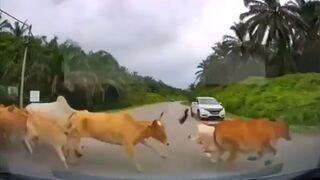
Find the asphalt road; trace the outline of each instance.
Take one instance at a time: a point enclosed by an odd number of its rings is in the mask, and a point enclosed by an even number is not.
[[[158,117],[164,111],[163,121],[166,128],[170,146],[166,146],[152,140],[149,140],[157,149],[167,155],[167,159],[163,159],[149,149],[141,145],[137,145],[136,150],[137,160],[142,167],[142,173],[138,173],[125,152],[122,146],[112,145],[96,141],[92,139],[83,139],[82,143],[85,147],[83,152],[84,156],[79,162],[79,164],[71,167],[69,171],[64,172],[63,165],[59,160],[53,149],[44,145],[37,148],[34,155],[30,156],[23,147],[12,149],[6,152],[2,152],[0,160],[2,164],[7,163],[10,172],[35,176],[42,177],[54,178],[58,177],[70,179],[89,179],[88,176],[103,177],[107,177],[147,179],[160,179],[165,178],[184,179],[189,178],[193,179],[202,178],[226,178],[243,174],[260,175],[267,175],[274,171],[281,170],[280,174],[284,174],[307,169],[315,168],[320,157],[320,136],[307,136],[296,134],[292,134],[293,141],[288,142],[281,140],[278,145],[278,154],[274,162],[275,165],[283,163],[283,166],[270,166],[268,169],[264,168],[263,161],[250,162],[241,157],[239,162],[233,165],[220,163],[213,164],[202,151],[200,146],[186,137],[191,133],[197,133],[196,124],[200,123],[189,116],[185,124],[181,125],[177,121],[183,114],[183,112],[186,107],[177,102],[171,102],[147,106],[130,110],[130,111],[137,119],[146,120],[152,120]]]

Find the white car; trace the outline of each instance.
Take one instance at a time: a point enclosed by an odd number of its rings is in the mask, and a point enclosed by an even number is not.
[[[225,116],[225,109],[220,102],[218,102],[215,98],[211,97],[197,97],[193,103],[192,101],[191,110],[191,116],[194,117],[195,115],[202,120],[202,119],[206,119],[223,120]]]

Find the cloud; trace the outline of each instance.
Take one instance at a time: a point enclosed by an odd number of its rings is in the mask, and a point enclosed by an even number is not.
[[[103,49],[109,52],[118,60],[121,65],[125,66],[132,71],[136,71],[140,74],[152,76],[174,86],[185,88],[195,80],[196,67],[199,62],[211,53],[211,47],[216,42],[220,40],[225,33],[230,33],[229,28],[233,22],[238,20],[239,14],[245,10],[242,1],[228,0],[221,1],[205,0],[97,0],[39,0],[34,3],[30,3],[31,0],[11,0],[2,2],[2,8],[22,19],[27,19],[33,26],[33,34],[37,34],[46,35],[50,38],[56,35],[62,40],[70,38],[79,43],[86,51]]]

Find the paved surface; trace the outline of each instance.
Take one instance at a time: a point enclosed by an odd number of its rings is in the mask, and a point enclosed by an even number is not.
[[[155,147],[168,156],[167,159],[162,159],[156,154],[142,145],[137,145],[137,160],[141,164],[143,173],[138,174],[121,146],[107,144],[90,139],[83,139],[81,144],[85,145],[84,153],[84,157],[80,160],[78,165],[71,167],[70,172],[63,172],[62,165],[54,151],[49,147],[43,145],[37,148],[34,155],[30,156],[23,147],[15,149],[5,153],[1,153],[2,164],[7,159],[8,168],[11,172],[36,176],[53,178],[57,175],[71,180],[70,174],[77,175],[77,174],[106,177],[136,178],[140,179],[144,177],[145,179],[158,178],[172,178],[172,177],[185,179],[186,177],[195,178],[217,177],[218,178],[227,177],[244,173],[256,172],[264,167],[262,161],[252,162],[245,161],[242,157],[239,163],[233,165],[223,164],[213,164],[201,151],[200,146],[189,140],[187,137],[190,133],[197,133],[196,124],[199,122],[189,117],[185,124],[181,125],[177,121],[183,114],[185,107],[176,102],[171,102],[148,106],[131,110],[131,113],[137,118],[144,120],[152,120],[159,116],[162,111],[164,112],[163,121],[166,127],[168,136],[170,142],[170,146],[166,146],[152,140],[150,141]],[[282,174],[308,169],[316,167],[320,153],[320,136],[306,136],[293,134],[291,143],[281,140],[278,145],[279,148],[277,157],[274,164],[283,163]],[[268,171],[274,171],[271,166],[269,170],[263,169],[261,173],[271,173]],[[281,166],[277,166],[276,169],[280,170]],[[82,179],[89,179],[88,177]]]

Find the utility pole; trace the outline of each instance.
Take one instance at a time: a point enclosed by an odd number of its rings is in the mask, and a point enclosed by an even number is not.
[[[28,51],[28,47],[30,39],[32,25],[28,26],[28,35],[26,45],[24,52],[23,60],[22,65],[21,77],[20,88],[20,95],[19,104],[20,108],[23,108],[24,86],[25,70],[27,55]]]
[[[22,24],[28,28],[28,33],[26,43],[25,42],[26,46],[24,52],[23,60],[22,65],[21,77],[20,88],[20,95],[19,104],[20,108],[23,108],[23,98],[24,86],[25,70],[26,62],[28,51],[28,47],[31,35],[32,37],[33,35],[31,31],[32,27],[32,25],[26,24],[27,20],[24,22],[12,15],[5,11],[0,8],[0,14],[2,13],[13,19]]]

